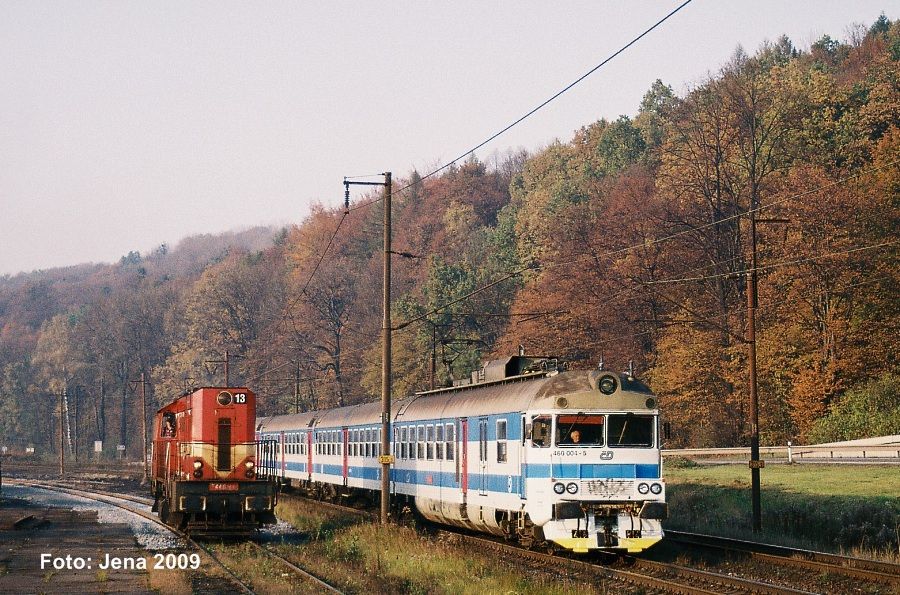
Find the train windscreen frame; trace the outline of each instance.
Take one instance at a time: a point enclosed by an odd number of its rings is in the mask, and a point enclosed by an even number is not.
[[[632,413],[624,414],[609,414],[607,428],[608,440],[608,447],[613,448],[653,448],[654,441],[655,415],[639,415]]]

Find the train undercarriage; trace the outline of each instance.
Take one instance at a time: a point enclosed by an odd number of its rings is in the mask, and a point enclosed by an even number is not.
[[[525,510],[514,511],[428,500],[402,494],[392,494],[391,501],[392,515],[399,519],[412,515],[427,521],[499,536],[528,548],[555,550],[564,549],[579,553],[597,550],[640,552],[660,541],[663,535],[661,523],[667,516],[667,504],[660,502],[627,502],[611,503],[567,502],[554,505],[551,519],[539,525],[535,524]],[[367,507],[377,506],[380,496],[378,491],[336,485],[327,483],[291,480],[284,484],[287,489],[298,491],[311,498],[342,505]]]
[[[240,482],[233,481],[171,481],[157,483],[153,488],[154,498],[153,511],[158,512],[162,521],[169,525],[189,533],[239,534],[252,532],[267,524],[276,523],[274,509],[277,499],[274,482],[264,481]]]

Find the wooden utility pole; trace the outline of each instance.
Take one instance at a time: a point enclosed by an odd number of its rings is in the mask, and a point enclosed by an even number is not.
[[[65,478],[64,432],[64,425],[63,421],[64,411],[64,400],[66,396],[67,389],[64,389],[59,395],[59,472],[60,478]]]
[[[148,451],[147,415],[146,406],[146,383],[145,372],[141,372],[140,379],[136,381],[132,381],[132,383],[140,383],[140,398],[141,402],[140,409],[141,414],[142,444],[142,457],[144,482],[149,481],[149,473],[147,457]]]
[[[748,324],[746,340],[748,344],[750,408],[750,427],[751,455],[749,465],[751,469],[751,492],[752,526],[754,532],[761,532],[760,471],[763,463],[760,459],[759,444],[757,377],[755,326],[755,312],[758,305],[757,294],[757,258],[756,205],[752,203],[750,213],[751,257],[747,291]]]
[[[224,371],[225,387],[231,387],[230,380],[230,367],[229,369],[231,355],[227,349],[225,351],[225,356],[223,360],[205,360],[203,364],[224,364]],[[212,374],[216,370],[217,366],[212,368],[206,367],[207,373]]]
[[[146,402],[146,387],[145,374],[143,371],[140,378],[141,388],[141,421],[143,445],[142,458],[144,473],[144,481],[146,482],[149,477],[148,463],[147,459],[148,449],[147,419]]]
[[[760,206],[755,190],[751,198],[751,207],[749,215],[750,223],[751,253],[750,267],[748,273],[747,296],[747,331],[745,339],[748,345],[749,388],[750,398],[751,451],[749,464],[751,471],[751,496],[752,530],[757,533],[761,531],[761,487],[760,470],[766,464],[760,459],[759,410],[757,372],[755,314],[758,307],[758,271],[757,223],[788,224],[791,220],[780,218],[757,219],[756,212]]]
[[[383,291],[383,318],[382,383],[382,411],[381,462],[382,466],[381,491],[381,524],[387,524],[389,519],[390,499],[390,471],[392,460],[390,449],[391,376],[392,353],[391,336],[391,218],[391,172],[386,172],[385,176],[384,193],[384,215],[383,219],[384,235],[384,268]]]
[[[382,405],[381,448],[379,461],[382,466],[381,481],[381,524],[389,523],[390,501],[390,468],[394,461],[390,448],[391,384],[391,365],[392,353],[391,338],[392,328],[390,308],[391,304],[391,214],[392,176],[391,172],[384,172],[384,182],[368,182],[344,180],[345,192],[345,214],[349,212],[349,185],[357,185],[384,186],[383,198],[383,314],[382,337]]]
[[[296,363],[294,385],[294,398],[295,414],[300,412],[300,369],[300,362],[299,359]]]
[[[73,410],[74,424],[72,427],[72,447],[73,461],[77,463],[78,459],[79,433],[78,434],[79,422],[79,402],[81,394],[81,386],[76,384],[73,401]]]

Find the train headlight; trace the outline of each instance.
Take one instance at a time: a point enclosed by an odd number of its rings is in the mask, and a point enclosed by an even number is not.
[[[661,484],[657,483],[654,483],[650,485],[650,490],[654,495],[658,495],[662,492],[662,488]]]
[[[253,478],[255,474],[253,470],[252,469],[248,469],[245,473],[245,475],[248,479],[252,479]]]
[[[566,491],[570,494],[574,494],[578,492],[578,484],[574,483],[575,482],[571,482],[566,485]]]
[[[606,395],[610,395],[614,393],[617,387],[617,383],[616,379],[612,376],[606,375],[599,380],[598,387],[601,392]]]
[[[253,461],[247,461],[245,464],[245,465],[247,469],[251,469],[255,466]]]
[[[563,483],[555,483],[553,487],[554,492],[561,495],[565,492],[566,488]]]
[[[646,483],[639,483],[637,487],[639,493],[644,495],[647,494],[650,489],[650,486]]]
[[[193,466],[195,470],[199,470],[202,468],[203,464],[201,460],[196,460],[193,462]]]

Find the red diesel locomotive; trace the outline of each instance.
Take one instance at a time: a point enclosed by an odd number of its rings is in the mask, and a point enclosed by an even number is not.
[[[252,530],[275,522],[276,489],[266,460],[271,450],[255,440],[256,394],[245,388],[220,388],[206,387],[187,393],[158,411],[154,418],[151,458],[151,487],[154,500],[153,508],[164,522],[187,531],[240,532]]]

